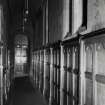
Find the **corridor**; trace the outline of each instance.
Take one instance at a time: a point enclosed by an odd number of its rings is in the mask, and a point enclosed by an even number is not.
[[[47,104],[43,96],[42,96],[40,92],[34,85],[31,81],[29,77],[27,76],[23,76],[25,77],[18,77],[14,79],[12,84],[11,85],[10,90],[8,96],[9,94],[9,99],[7,100],[6,105],[47,105]]]
[[[105,105],[105,17],[105,0],[0,0],[0,105]]]

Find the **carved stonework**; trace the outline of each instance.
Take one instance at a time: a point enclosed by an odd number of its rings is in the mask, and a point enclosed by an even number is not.
[[[96,45],[96,49],[97,51],[101,51],[103,48],[103,44],[101,43],[97,43]]]
[[[93,44],[88,45],[90,44],[86,45],[85,49],[86,53],[88,51],[92,51],[93,49]]]
[[[78,53],[78,47],[75,47],[74,50],[75,53]]]
[[[97,61],[97,73],[103,75],[105,75],[105,64],[104,66],[105,60],[105,42],[102,40],[100,40],[100,41],[96,43],[96,47],[97,55],[96,59]]]
[[[63,53],[66,54],[67,50],[67,48],[64,48]]]
[[[71,55],[72,52],[70,48],[68,50],[69,55]]]
[[[88,45],[88,47],[87,45],[85,49],[86,55],[86,59],[85,57],[86,61],[86,71],[88,72],[92,72],[93,62],[92,61],[93,57],[92,59],[93,53],[92,54],[93,46],[93,45]]]

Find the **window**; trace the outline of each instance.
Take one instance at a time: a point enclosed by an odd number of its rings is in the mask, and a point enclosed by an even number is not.
[[[15,48],[15,62],[18,64],[22,63],[22,64],[27,62],[27,59],[26,48],[21,47],[19,48]]]
[[[83,21],[82,26],[85,26],[87,29],[87,0],[83,0]]]

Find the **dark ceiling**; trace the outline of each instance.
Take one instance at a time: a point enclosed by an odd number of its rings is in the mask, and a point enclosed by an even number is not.
[[[24,10],[25,12],[25,6],[26,0],[2,0],[2,2],[6,2],[3,4],[6,4],[7,12],[6,12],[8,15],[6,17],[8,24],[7,23],[8,31],[8,42],[9,40],[8,44],[9,43],[12,45],[11,43],[13,43],[13,40],[12,40],[14,36],[14,34],[17,34],[17,32],[23,32],[22,29],[23,25],[22,21],[23,23],[23,17],[24,19],[23,12]],[[44,0],[28,0],[28,4],[29,10],[28,18],[31,23],[31,28],[28,24],[28,28],[27,25],[25,29],[27,30],[25,32],[29,31],[27,32],[31,33],[32,31],[32,26],[34,29],[36,19],[37,13],[39,9],[42,4],[42,1]],[[31,38],[32,33],[30,36]]]
[[[19,17],[23,17],[23,11],[25,10],[25,6],[26,0],[6,0],[7,2],[7,3],[9,10],[10,18],[11,20],[9,21],[12,21],[16,19],[16,17],[21,16]],[[29,15],[32,22],[34,21],[36,12],[41,5],[42,1],[43,0],[28,0],[28,5],[29,3],[28,7],[29,5]]]

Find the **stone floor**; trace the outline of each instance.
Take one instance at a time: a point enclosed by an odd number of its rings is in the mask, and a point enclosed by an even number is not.
[[[38,89],[33,86],[32,82],[31,82],[29,77],[27,76],[23,77],[21,77],[15,78],[12,84],[11,85],[10,91],[8,96],[10,97],[8,99],[6,105],[47,105],[45,100],[44,98]]]

